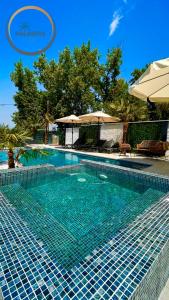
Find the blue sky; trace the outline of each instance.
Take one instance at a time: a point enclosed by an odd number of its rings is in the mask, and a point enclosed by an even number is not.
[[[46,53],[49,59],[53,58],[57,59],[59,52],[63,50],[65,46],[69,46],[72,50],[75,46],[79,46],[84,42],[91,40],[91,44],[93,48],[98,47],[103,61],[105,60],[107,49],[112,47],[121,46],[123,51],[123,57],[122,76],[128,80],[133,69],[137,67],[139,68],[152,61],[164,58],[169,57],[169,41],[168,37],[169,19],[168,15],[169,7],[169,0],[107,0],[59,0],[44,0],[28,1],[19,0],[15,1],[11,0],[1,0],[0,5],[0,75],[0,104],[5,103],[12,104],[15,91],[13,84],[10,80],[10,74],[14,67],[14,63],[21,59],[25,66],[32,67],[32,64],[36,57],[26,56],[17,52],[10,46],[5,33],[7,23],[12,13],[16,10],[26,5],[36,5],[45,9],[53,18],[55,22],[57,30],[57,36],[53,45]],[[28,18],[29,26],[32,21],[34,26],[36,25],[37,30],[51,30],[47,26],[47,20],[35,13]],[[11,115],[15,109],[13,106],[0,106],[0,123],[4,123],[12,125],[11,119]],[[23,23],[26,18],[24,14],[18,19],[18,25]],[[23,42],[23,46],[27,47]]]

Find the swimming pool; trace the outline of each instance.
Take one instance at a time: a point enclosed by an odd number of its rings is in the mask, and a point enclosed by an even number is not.
[[[1,150],[0,151],[0,162],[4,162],[7,161],[7,152],[4,150],[5,151]]]
[[[169,211],[169,198],[166,194],[169,190],[169,178],[151,175],[141,171],[131,170],[114,165],[82,160],[81,165],[62,167],[57,170],[54,166],[48,165],[22,168],[10,171],[1,171],[0,182],[0,203],[1,261],[0,285],[5,300],[12,299],[73,299],[80,300],[95,299],[128,300],[136,291],[136,296],[131,299],[142,299],[142,295],[147,295],[147,299],[151,300],[158,299],[159,292],[164,285],[168,275],[168,269]],[[157,278],[161,280],[156,287],[152,284]],[[150,279],[145,276],[151,274]]]
[[[92,155],[82,154],[57,150],[51,149],[47,149],[49,155],[44,157],[40,157],[35,159],[31,159],[27,160],[23,158],[21,159],[21,163],[25,166],[32,166],[39,165],[47,163],[51,164],[57,167],[78,164],[82,159],[86,159],[96,161],[104,162],[121,166],[137,169],[142,169],[150,166],[150,164],[136,162],[119,159],[109,159],[96,156]],[[0,151],[0,161],[4,161],[7,160],[7,153],[4,151]],[[30,151],[32,150],[27,150]]]
[[[28,223],[30,227],[45,244],[50,252],[54,254],[61,265],[69,269],[83,259],[111,236],[115,235],[118,231],[126,226],[147,208],[165,194],[164,190],[145,182],[139,182],[134,177],[129,180],[126,176],[115,171],[113,174],[110,172],[97,170],[89,166],[82,166],[77,168],[64,171],[48,172],[47,176],[42,174],[35,181],[33,177],[24,182],[8,185],[0,188],[3,193],[16,208],[23,219]]]

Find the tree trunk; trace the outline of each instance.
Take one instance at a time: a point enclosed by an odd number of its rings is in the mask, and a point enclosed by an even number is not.
[[[128,122],[125,122],[123,125],[123,143],[127,143],[127,138],[128,126],[129,126]]]
[[[9,169],[14,168],[15,168],[14,153],[12,150],[9,150],[8,153],[8,167]]]
[[[45,136],[44,143],[47,144],[48,144],[48,136],[49,128],[49,124],[47,123],[45,123]]]

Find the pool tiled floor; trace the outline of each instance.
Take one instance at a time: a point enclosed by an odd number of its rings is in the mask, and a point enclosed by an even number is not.
[[[169,239],[169,194],[148,209],[125,229],[120,232],[101,247],[96,248],[86,259],[68,271],[62,268],[57,262],[54,256],[51,255],[40,240],[31,232],[27,225],[19,216],[15,209],[1,193],[0,196],[0,281],[0,285],[4,300],[36,299],[77,300],[97,299],[126,300],[132,296],[132,299],[139,299],[134,296],[142,280],[148,272]]]

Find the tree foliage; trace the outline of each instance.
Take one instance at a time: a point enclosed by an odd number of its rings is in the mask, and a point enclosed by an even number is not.
[[[100,77],[100,72],[99,57],[97,49],[91,50],[90,43],[87,44],[83,44],[81,48],[75,48],[72,54],[69,48],[65,48],[63,52],[60,54],[58,62],[53,60],[48,62],[45,55],[40,56],[38,60],[34,64],[36,72],[36,75],[39,81],[44,87],[47,92],[47,96],[49,100],[50,104],[50,111],[55,119],[66,115],[73,114],[81,114],[86,113],[89,109],[93,110],[93,109],[97,108],[97,90]]]
[[[139,79],[142,74],[143,76],[144,71],[145,72],[149,65],[147,63],[143,68],[139,69],[138,68],[134,69],[132,73],[131,74],[131,78],[129,82],[131,85],[135,83],[134,82],[138,80]]]
[[[26,131],[19,131],[15,128],[11,129],[7,126],[3,125],[0,125],[0,148],[2,149],[6,149],[8,153],[8,168],[15,168],[17,162],[18,166],[20,163],[20,158],[25,158],[26,160],[39,158],[40,157],[48,156],[49,152],[42,149],[40,149],[32,148],[29,152],[25,147],[26,143],[31,139],[28,132]]]
[[[59,55],[58,60],[48,60],[45,54],[40,55],[34,63],[32,70],[23,66],[22,62],[16,63],[14,70],[11,75],[12,80],[17,89],[14,99],[18,111],[12,116],[17,128],[21,129],[25,128],[31,132],[35,132],[39,128],[45,128],[45,132],[47,133],[51,120],[72,114],[80,115],[100,109],[103,109],[112,115],[118,116],[124,121],[132,121],[150,119],[154,118],[159,119],[163,118],[167,119],[169,115],[169,108],[165,105],[158,106],[155,112],[147,109],[146,103],[128,94],[128,88],[129,84],[133,84],[143,73],[146,69],[147,65],[141,69],[136,69],[131,73],[131,77],[128,84],[121,76],[122,52],[121,48],[116,48],[108,50],[106,61],[101,64],[98,49],[92,49],[89,41],[88,43],[76,48],[72,51],[67,46]]]
[[[118,77],[120,74],[120,69],[122,62],[122,52],[120,48],[115,48],[113,49],[108,51],[107,58],[105,65],[103,67],[103,75],[101,81],[101,91],[102,101],[105,102],[111,102],[115,100],[117,95],[119,84]]]
[[[0,128],[1,135],[0,136],[0,146],[1,150],[3,148],[8,150],[8,167],[11,168],[15,168],[15,162],[14,151],[15,147],[21,147],[25,145],[26,143],[30,138],[29,136],[28,138],[27,132],[19,132],[15,129],[11,129],[7,126],[2,125]],[[18,154],[17,152],[18,158],[19,156],[20,150],[18,150]]]
[[[18,127],[21,127],[29,129],[32,131],[36,130],[36,128],[41,126],[41,104],[43,97],[42,93],[38,90],[35,75],[34,77],[34,72],[23,66],[22,62],[19,62],[15,64],[15,68],[13,72],[11,74],[11,79],[17,89],[17,91],[15,95],[14,96],[14,100],[18,110],[13,116],[13,120]]]
[[[114,115],[118,117],[124,122],[129,122],[141,120],[147,120],[148,118],[148,111],[146,103],[128,94],[128,86],[127,82],[122,79],[121,79],[117,81],[116,90],[116,96],[115,100],[110,103],[106,102],[104,106],[105,111],[111,115]]]

